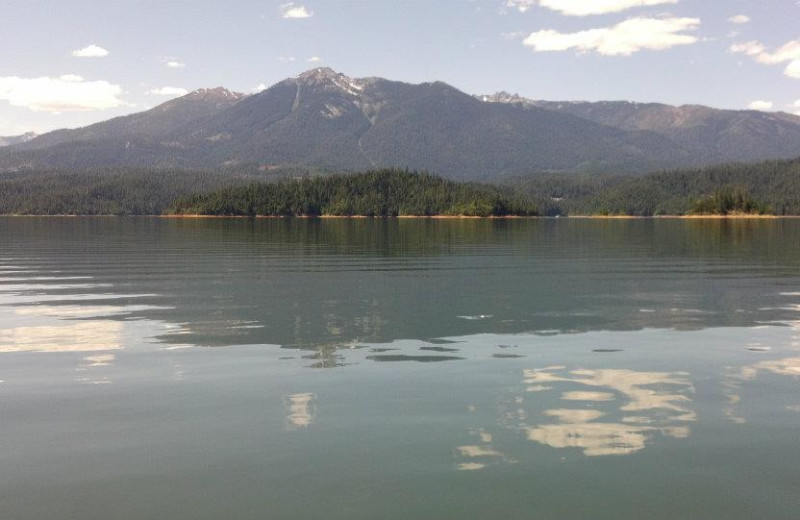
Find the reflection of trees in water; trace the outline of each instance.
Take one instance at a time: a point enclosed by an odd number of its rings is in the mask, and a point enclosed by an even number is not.
[[[92,275],[91,282],[117,298],[139,296],[147,306],[109,319],[120,320],[143,318],[181,325],[158,338],[165,343],[211,346],[266,344],[308,346],[359,341],[380,342],[403,338],[421,339],[482,333],[513,333],[552,330],[567,332],[653,328],[697,329],[722,325],[748,326],[765,316],[758,308],[771,303],[760,289],[758,277],[751,275],[767,266],[769,274],[796,273],[800,258],[795,244],[800,244],[800,228],[795,221],[555,220],[209,219],[53,220],[44,225],[40,222],[21,223],[33,238],[24,253],[60,268],[63,279]],[[51,294],[48,306],[66,293],[53,285],[41,284],[41,295]],[[494,315],[481,321],[457,320],[457,316]],[[724,278],[748,276],[742,284],[723,283]],[[21,256],[10,266],[26,261]]]
[[[179,219],[162,223],[161,233],[182,242],[194,242],[201,248],[203,240],[239,247],[257,247],[266,252],[278,252],[295,258],[322,253],[361,256],[389,256],[470,254],[484,248],[502,248],[511,253],[524,255],[557,251],[566,257],[588,248],[596,255],[615,258],[678,257],[698,260],[725,257],[744,259],[766,259],[773,263],[796,265],[800,262],[788,244],[800,244],[800,228],[794,220],[702,219],[678,220],[641,219],[621,220],[591,219],[523,219],[515,220],[443,219]]]

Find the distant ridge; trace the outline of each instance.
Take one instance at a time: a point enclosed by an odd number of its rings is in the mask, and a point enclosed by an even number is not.
[[[674,106],[657,103],[639,103],[627,101],[567,102],[532,100],[513,94],[501,92],[487,96],[479,96],[483,101],[542,108],[572,115],[598,123],[629,131],[644,131],[657,133],[686,149],[699,154],[713,152],[730,161],[748,161],[769,158],[790,158],[800,155],[798,144],[800,140],[800,116],[782,112],[770,113],[752,110],[721,110],[699,105]]]
[[[221,88],[197,90],[141,113],[116,118],[74,130],[59,130],[0,148],[0,171],[47,169],[160,168],[248,169],[264,171],[297,168],[319,171],[350,171],[394,167],[431,171],[454,179],[491,180],[501,176],[542,172],[631,173],[726,162],[800,156],[800,118],[788,114],[719,110],[696,106],[672,107],[667,105],[620,102],[574,103],[536,101],[505,93],[474,97],[442,82],[411,84],[379,78],[353,78],[328,68],[317,68],[284,80],[257,94],[246,95]]]
[[[28,132],[23,134],[15,136],[0,136],[0,147],[9,146],[26,142],[31,140],[38,136],[33,132]]]

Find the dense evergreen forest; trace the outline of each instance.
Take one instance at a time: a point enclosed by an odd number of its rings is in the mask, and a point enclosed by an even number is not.
[[[279,172],[154,170],[106,169],[94,171],[35,171],[0,174],[0,214],[59,215],[154,215],[165,214],[262,215],[359,215],[386,216],[415,215],[461,215],[484,216],[523,215],[629,215],[640,216],[706,214],[755,214],[800,215],[800,159],[752,164],[729,164],[700,169],[656,173],[644,176],[569,174],[543,174],[506,178],[498,185],[456,182],[427,174],[396,170],[383,170],[357,174],[322,176],[299,170],[288,170]]]
[[[504,184],[514,188],[523,196],[550,201],[541,207],[545,215],[629,215],[642,216],[699,214],[772,213],[779,215],[800,215],[800,159],[770,161],[754,164],[729,164],[697,169],[656,173],[638,177],[615,175],[536,175],[506,179]]]
[[[242,173],[171,170],[157,170],[105,169],[101,171],[43,171],[0,174],[0,214],[41,215],[161,215],[175,199],[195,193],[206,192],[228,186],[240,185],[269,177],[262,175]]]
[[[380,216],[384,217],[445,215],[452,216],[532,216],[540,213],[528,197],[518,197],[513,190],[487,185],[450,181],[429,174],[397,170],[381,170],[348,175],[336,175],[270,183],[254,183],[247,186],[224,188],[207,194],[190,196],[178,200],[170,206],[169,213],[177,214],[292,216]]]

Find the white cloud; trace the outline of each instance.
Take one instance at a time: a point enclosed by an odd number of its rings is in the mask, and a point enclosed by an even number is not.
[[[284,63],[295,62],[296,58],[293,56],[279,56],[278,59],[279,62]]]
[[[798,110],[794,111],[796,115],[800,115],[800,98],[793,103],[793,107]]]
[[[770,110],[773,106],[773,102],[769,101],[761,100],[756,100],[748,103],[748,109],[753,110],[757,110],[761,111]]]
[[[179,61],[178,58],[170,56],[159,57],[159,61],[169,68],[182,68],[186,67],[186,63]]]
[[[74,83],[75,82],[81,82],[85,79],[84,78],[78,75],[72,74],[66,74],[59,77],[61,81]]]
[[[260,83],[260,84],[251,88],[251,91],[256,93],[261,92],[267,89],[269,87],[264,83]]]
[[[544,30],[531,33],[522,43],[532,48],[535,52],[575,50],[579,52],[596,52],[602,55],[613,56],[627,56],[642,50],[664,50],[674,46],[692,44],[698,41],[698,37],[685,33],[699,27],[701,21],[696,18],[632,18],[613,26],[582,31],[574,33],[563,33],[553,30]]]
[[[168,96],[182,96],[188,94],[188,90],[184,88],[174,87],[168,87],[155,88],[148,91],[147,90],[147,94],[155,95]]]
[[[784,70],[784,74],[789,77],[797,79],[800,79],[800,59],[796,59],[788,64]]]
[[[309,63],[316,63],[324,61],[321,57],[317,56],[313,56],[305,60]]]
[[[737,15],[736,15],[729,18],[728,21],[734,24],[745,24],[750,22],[750,17],[746,15],[741,14]]]
[[[290,19],[299,19],[308,18],[313,16],[313,12],[304,6],[292,3],[288,3],[280,6],[281,13],[283,18]]]
[[[515,8],[521,12],[525,12],[537,4],[545,8],[559,12],[564,15],[575,16],[581,16],[596,15],[619,12],[634,8],[668,4],[676,4],[679,0],[507,0],[506,7]]]
[[[786,64],[784,71],[784,75],[792,78],[796,78],[800,79],[800,39],[790,41],[773,51],[768,51],[764,45],[756,41],[751,41],[739,44],[734,44],[730,46],[729,51],[735,53],[741,53],[752,57],[760,63],[768,65]]]
[[[0,100],[4,100],[14,106],[25,107],[31,110],[36,111],[56,113],[68,111],[84,111],[101,110],[123,106],[131,106],[119,97],[122,92],[121,87],[105,81],[85,81],[82,77],[72,74],[55,77],[22,78],[14,76],[8,77],[0,77]]]
[[[758,42],[754,41],[750,41],[738,44],[734,44],[730,46],[729,51],[735,53],[741,53],[750,56],[754,56],[760,54],[766,50],[764,46]]]
[[[767,64],[779,64],[787,61],[791,61],[800,59],[800,39],[798,40],[790,41],[773,52],[762,52],[757,58],[759,62]]]
[[[507,0],[506,6],[511,8],[515,8],[524,13],[525,12],[538,3],[538,0]]]
[[[71,53],[73,57],[106,57],[109,53],[107,50],[94,44],[91,44],[86,47],[76,50]]]

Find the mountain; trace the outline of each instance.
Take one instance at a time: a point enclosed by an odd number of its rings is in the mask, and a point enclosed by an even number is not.
[[[753,161],[768,158],[791,158],[800,155],[800,116],[781,112],[769,113],[752,110],[722,110],[696,105],[673,106],[656,103],[638,103],[623,101],[581,102],[559,102],[532,100],[504,92],[480,97],[484,101],[544,109],[576,116],[586,120],[628,131],[641,131],[657,133],[692,153],[714,153],[728,161]]]
[[[190,166],[193,153],[185,143],[192,140],[190,135],[199,125],[240,101],[245,95],[219,87],[211,89],[200,89],[179,98],[168,101],[147,111],[115,118],[81,128],[58,130],[41,135],[31,140],[8,149],[8,160],[0,153],[0,166],[36,168],[91,168],[120,166],[165,167]]]
[[[514,106],[489,105],[441,82],[414,85],[377,78],[353,79],[328,69],[315,69],[243,100],[235,106],[207,122],[196,137],[205,141],[217,139],[204,158],[211,164],[256,163],[266,168],[299,163],[318,168],[355,170],[394,166],[428,170],[452,177],[475,179],[491,177],[500,173],[601,168],[628,169],[667,162],[683,152],[656,135],[619,130],[544,110],[533,111]]]
[[[0,136],[0,147],[9,146],[26,142],[31,140],[37,136],[37,134],[33,132],[28,132],[22,135],[12,136]]]
[[[223,169],[233,167],[265,171],[293,168],[333,171],[348,171],[394,167],[428,170],[455,179],[486,180],[503,175],[542,172],[642,172],[682,166],[695,166],[732,160],[800,155],[800,121],[756,112],[708,111],[703,124],[688,125],[672,132],[668,123],[637,124],[624,118],[596,115],[597,110],[559,108],[563,104],[532,101],[509,95],[474,97],[442,82],[411,84],[377,78],[352,78],[327,68],[318,68],[280,82],[259,93],[245,96],[222,88],[198,90],[144,112],[118,118],[73,130],[60,130],[0,150],[0,170],[41,169],[99,169],[118,167]],[[710,127],[715,136],[701,141]],[[745,139],[750,146],[735,145]],[[733,128],[728,120],[740,121]]]

